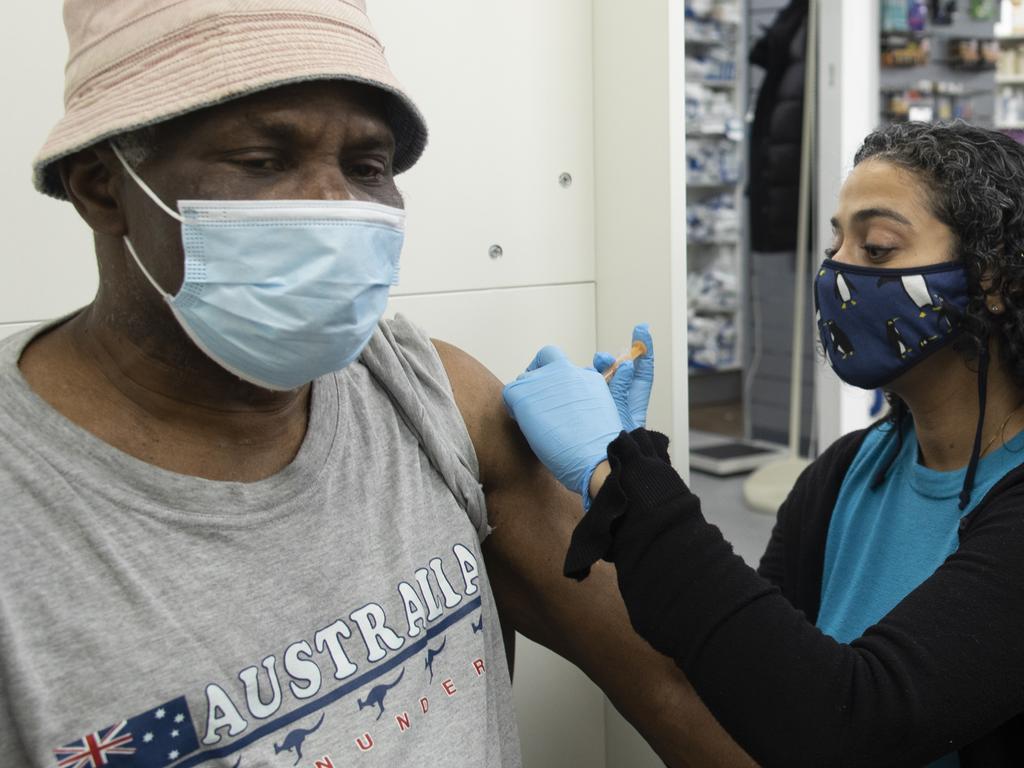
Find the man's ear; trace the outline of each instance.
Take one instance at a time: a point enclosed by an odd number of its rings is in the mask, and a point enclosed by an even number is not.
[[[122,198],[120,192],[122,176],[119,163],[114,153],[104,146],[94,146],[70,155],[60,161],[59,172],[66,194],[80,215],[96,233],[120,238],[126,233],[126,225]]]

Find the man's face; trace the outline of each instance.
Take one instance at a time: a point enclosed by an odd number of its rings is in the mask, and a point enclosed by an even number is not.
[[[333,81],[288,85],[183,116],[157,127],[155,152],[136,170],[153,191],[173,209],[181,199],[262,200],[272,199],[363,200],[399,207],[403,204],[393,177],[394,136],[386,121],[382,94],[370,87]],[[160,285],[172,295],[179,289],[183,274],[183,254],[178,223],[161,210],[124,174],[123,199],[129,237]]]

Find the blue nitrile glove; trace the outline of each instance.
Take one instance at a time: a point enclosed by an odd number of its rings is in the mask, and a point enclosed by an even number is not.
[[[629,432],[646,425],[646,418],[654,374],[654,352],[653,343],[648,324],[638,324],[634,329],[632,337],[633,342],[640,341],[646,345],[647,352],[633,361],[625,361],[620,363],[608,385],[616,404],[623,429]],[[603,374],[617,359],[609,354],[600,352],[594,355],[593,363],[596,370]]]
[[[537,456],[563,485],[582,496],[585,510],[590,506],[589,483],[595,467],[607,459],[607,446],[621,433],[621,424],[615,404],[603,377],[593,369],[580,368],[572,364],[558,348],[549,346],[539,351],[524,373],[503,388],[505,404]]]

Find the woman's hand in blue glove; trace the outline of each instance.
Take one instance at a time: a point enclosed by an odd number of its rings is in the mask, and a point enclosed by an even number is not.
[[[645,352],[634,360],[621,362],[616,369],[608,385],[618,410],[623,430],[630,432],[646,425],[646,418],[654,374],[654,347],[648,324],[644,323],[634,327],[632,338],[633,343],[642,342],[646,348]],[[593,358],[594,368],[603,375],[616,362],[616,358],[610,354],[598,352]]]
[[[534,452],[562,484],[583,497],[585,510],[590,506],[589,481],[596,466],[607,460],[607,446],[618,436],[622,429],[619,413],[608,386],[599,372],[573,365],[558,348],[549,346],[540,350],[525,372],[503,389],[503,397],[509,412],[516,421]]]

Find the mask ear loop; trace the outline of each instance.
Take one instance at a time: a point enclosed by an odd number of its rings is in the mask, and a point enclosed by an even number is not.
[[[183,217],[164,203],[138,175],[126,160],[121,152],[112,140],[109,144],[113,152],[129,176],[150,199],[167,214],[179,222],[184,223]],[[171,295],[160,286],[143,264],[130,240],[126,234],[123,240],[130,254],[143,274],[155,289],[159,293],[167,300],[172,299]]]
[[[129,238],[126,235],[123,239],[127,249],[141,271],[157,292],[169,302],[172,298],[171,294],[166,291],[159,285],[146,268],[138,256],[134,247]]]
[[[183,217],[164,203],[138,175],[132,167],[127,162],[121,152],[112,141],[109,144],[113,152],[131,178],[150,199],[167,214],[179,222],[184,223]]]
[[[979,415],[972,451],[959,501],[959,508],[962,512],[969,502],[978,464],[980,460],[980,447],[985,415],[987,391],[987,379],[989,363],[988,338],[986,334],[982,341],[979,363],[978,387]]]

